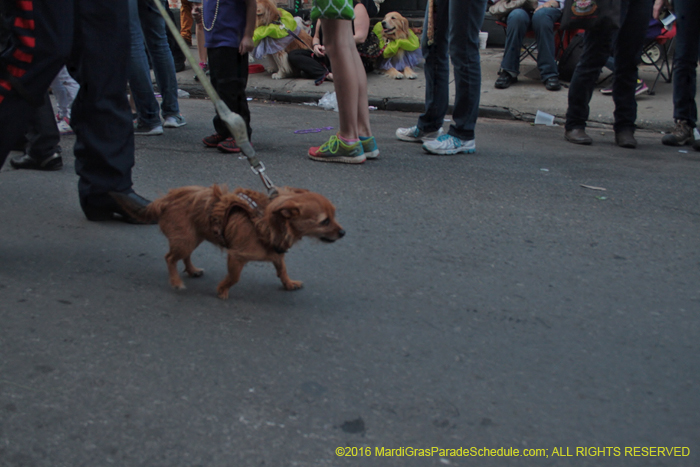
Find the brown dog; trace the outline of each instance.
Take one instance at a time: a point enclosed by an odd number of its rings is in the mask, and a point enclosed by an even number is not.
[[[224,186],[213,185],[212,187],[191,186],[174,189],[145,207],[140,209],[129,202],[129,198],[117,193],[111,194],[127,212],[135,218],[144,222],[157,220],[162,231],[169,241],[170,249],[165,257],[168,268],[171,286],[178,289],[186,288],[177,270],[177,262],[183,260],[188,276],[199,277],[204,273],[192,264],[190,255],[204,239],[228,251],[228,274],[216,288],[220,299],[228,299],[229,289],[238,282],[243,267],[250,261],[268,261],[274,264],[277,274],[286,290],[295,290],[302,287],[302,282],[291,280],[287,273],[283,255],[291,246],[304,237],[312,237],[327,242],[333,242],[343,237],[345,232],[335,219],[335,208],[326,198],[319,194],[302,189],[286,187],[279,189],[279,195],[272,199],[263,193],[240,188],[230,193]]]
[[[272,79],[281,79],[293,76],[294,72],[288,59],[288,51],[307,48],[312,50],[312,39],[310,35],[301,28],[296,34],[303,42],[303,44],[298,40],[294,38],[284,49],[269,55],[271,59],[272,64],[268,71],[272,72]],[[275,3],[271,0],[257,0],[256,19],[256,28],[262,26],[266,26],[280,21],[281,15]]]
[[[382,37],[385,43],[401,39],[407,39],[412,33],[409,27],[409,22],[404,16],[396,11],[387,13],[382,21]],[[401,79],[405,77],[409,79],[416,79],[417,75],[411,67],[407,66],[401,70],[392,67],[384,71],[385,76],[396,79]],[[405,51],[401,48],[398,52],[397,57],[401,59]]]

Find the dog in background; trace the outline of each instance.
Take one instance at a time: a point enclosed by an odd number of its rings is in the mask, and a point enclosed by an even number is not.
[[[381,22],[376,24],[373,30],[380,38],[380,46],[385,47],[383,57],[379,61],[379,68],[386,76],[396,79],[401,79],[405,77],[409,79],[416,79],[417,75],[412,69],[423,60],[419,39],[409,27],[409,23],[407,19],[396,11],[387,13]]]
[[[214,185],[210,187],[190,186],[174,189],[145,207],[134,205],[128,197],[115,192],[110,195],[134,218],[143,222],[157,221],[163,234],[167,237],[170,248],[165,257],[171,285],[178,290],[186,288],[177,270],[177,263],[182,260],[187,274],[191,277],[200,277],[204,272],[192,264],[191,253],[205,240],[227,251],[228,275],[217,285],[218,298],[228,299],[229,289],[238,282],[243,267],[250,261],[271,261],[286,291],[302,288],[302,282],[291,280],[288,276],[284,259],[285,252],[304,237],[315,238],[325,242],[333,242],[343,237],[345,232],[335,219],[335,207],[322,195],[303,189],[286,187],[280,188],[277,196],[271,199],[266,194],[251,190],[239,188],[230,193],[225,186]]]
[[[294,72],[288,58],[288,51],[305,48],[312,49],[312,38],[286,10],[279,10],[272,0],[257,0],[256,21],[256,28],[253,36],[256,46],[252,54],[256,60],[268,55],[272,64],[267,68],[273,79],[281,79],[293,76]],[[289,31],[293,32],[301,41],[296,39]]]

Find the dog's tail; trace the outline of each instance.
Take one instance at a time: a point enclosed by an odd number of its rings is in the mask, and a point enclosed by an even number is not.
[[[151,224],[157,223],[162,211],[162,203],[158,202],[157,200],[145,206],[134,201],[132,198],[125,194],[114,192],[109,192],[110,195],[128,215],[140,223]]]

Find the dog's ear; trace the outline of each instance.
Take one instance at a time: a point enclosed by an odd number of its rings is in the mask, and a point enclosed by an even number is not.
[[[408,20],[404,17],[399,15],[398,20],[399,24],[402,35],[407,36],[408,36],[409,26]]]
[[[276,207],[273,213],[282,217],[286,219],[290,219],[299,215],[300,213],[300,209],[297,202],[291,199],[282,203],[282,206]]]

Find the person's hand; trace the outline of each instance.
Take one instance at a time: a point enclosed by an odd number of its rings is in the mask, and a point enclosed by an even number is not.
[[[653,7],[653,18],[658,20],[662,9],[664,6],[669,7],[667,0],[656,0]]]
[[[201,6],[193,6],[192,11],[192,16],[195,22],[199,24],[203,23],[202,22],[202,13]]]
[[[246,36],[244,36],[241,41],[240,45],[239,46],[239,53],[242,55],[250,52],[253,51],[254,47],[254,43],[252,39],[252,37]]]
[[[538,6],[535,11],[538,11],[543,8],[549,8],[558,7],[559,3],[555,0],[551,0],[549,1],[539,5]]]
[[[324,46],[320,44],[314,44],[313,49],[314,54],[320,57],[326,56],[325,55],[325,46]]]

